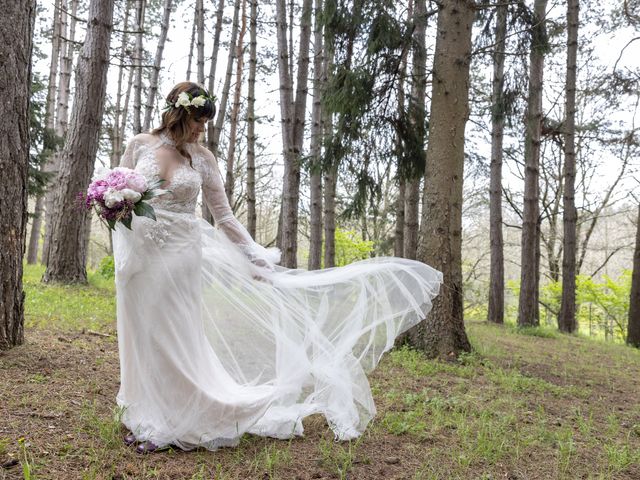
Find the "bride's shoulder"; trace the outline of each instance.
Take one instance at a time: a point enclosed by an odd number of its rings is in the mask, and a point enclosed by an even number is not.
[[[159,141],[160,137],[156,134],[150,133],[137,133],[131,140],[142,145],[150,145]]]

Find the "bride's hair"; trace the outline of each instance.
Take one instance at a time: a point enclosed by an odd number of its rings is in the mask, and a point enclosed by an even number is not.
[[[215,116],[216,110],[214,99],[210,97],[208,92],[201,86],[192,82],[180,82],[174,86],[167,96],[165,110],[162,115],[161,120],[161,125],[152,131],[152,133],[165,133],[175,142],[175,146],[179,153],[191,161],[191,157],[185,148],[191,136],[188,122],[190,119],[198,121],[204,117],[211,119]],[[192,105],[187,107],[180,105],[176,106],[181,93],[186,93],[192,101],[196,98],[202,96],[204,103],[197,106]]]

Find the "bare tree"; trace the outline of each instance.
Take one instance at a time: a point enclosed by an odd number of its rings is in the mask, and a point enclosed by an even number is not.
[[[163,55],[164,48],[167,37],[170,24],[170,20],[172,4],[172,0],[164,0],[163,11],[163,18],[162,18],[160,35],[156,49],[153,68],[151,73],[151,77],[149,83],[149,88],[145,108],[145,113],[143,127],[143,131],[148,131],[151,126],[151,119],[155,103],[156,96],[158,91],[158,81]]]
[[[336,192],[338,168],[337,165],[330,165],[325,168],[323,176],[323,207],[324,239],[324,268],[335,267],[335,242],[336,220]],[[333,55],[333,48],[325,29],[324,42],[324,46],[325,52],[322,70],[322,82],[323,86],[327,85],[329,80],[329,76],[332,69]],[[324,138],[330,138],[333,134],[333,120],[331,112],[327,109],[322,109],[322,129]]]
[[[564,239],[562,273],[562,296],[560,312],[558,318],[558,326],[561,331],[569,333],[573,332],[577,329],[576,312],[576,231],[577,213],[575,203],[575,188],[576,166],[575,141],[576,91],[576,68],[578,45],[579,11],[579,0],[568,0],[567,7],[567,57],[564,135],[564,147],[565,159],[564,164],[563,213]]]
[[[229,45],[230,45],[225,76],[225,80],[222,92],[216,119],[213,134],[208,143],[210,150],[216,155],[218,155],[219,142],[224,123],[233,73],[233,67],[237,51],[233,46],[236,45],[239,27],[239,19],[241,4],[241,0],[235,0],[234,7],[234,14],[232,24],[232,28]]]
[[[52,149],[55,147],[48,145],[51,136],[55,129],[55,115],[56,85],[57,81],[60,50],[61,22],[61,17],[60,0],[56,0],[54,6],[52,32],[51,40],[52,44],[50,60],[45,113],[45,127],[49,132],[45,137],[46,144],[42,147]],[[43,194],[37,196],[28,248],[27,259],[27,264],[33,264],[37,263],[40,236],[41,236],[42,223],[44,211],[45,195]],[[55,166],[54,161],[48,161],[43,167],[44,172],[50,172]]]
[[[115,105],[113,133],[112,134],[112,149],[110,161],[110,167],[113,168],[119,165],[124,146],[124,140],[123,136],[124,130],[123,126],[126,122],[126,113],[122,104],[123,100],[123,82],[125,71],[125,60],[127,52],[129,36],[129,20],[132,0],[127,0],[124,5],[124,9],[123,30],[119,55],[119,62],[117,88]],[[127,92],[129,92],[130,84],[129,82]]]
[[[213,95],[217,62],[218,57],[224,10],[224,0],[219,0],[216,12],[216,22],[214,32],[214,37],[208,81],[208,89],[210,94]],[[207,146],[214,154],[217,150],[217,145],[214,141],[214,122],[208,122],[207,131]],[[213,225],[214,219],[205,202],[202,202],[202,218]],[[252,230],[248,230],[253,235],[255,232],[255,222]],[[250,72],[249,87],[251,90],[251,74]],[[255,105],[255,95],[253,95],[253,100]],[[251,124],[249,121],[249,128],[253,128]],[[254,216],[255,214],[255,201],[254,203]],[[248,177],[252,174],[248,171]],[[254,92],[255,90],[255,79],[254,81]],[[255,78],[255,69],[254,71],[254,80]],[[257,10],[257,2],[255,6]],[[218,116],[221,114],[218,111]]]
[[[134,92],[133,115],[133,133],[136,134],[142,132],[142,94],[143,82],[142,78],[144,54],[143,39],[144,41],[145,15],[147,0],[137,0],[136,9],[136,24],[134,58],[135,80],[133,88]]]
[[[68,112],[70,97],[70,82],[73,65],[75,34],[75,30],[77,19],[76,15],[77,11],[78,0],[72,0],[69,6],[66,0],[62,0],[60,5],[61,9],[60,26],[60,74],[55,124],[55,132],[57,136],[62,137],[66,135],[68,127]],[[52,181],[45,195],[45,237],[43,245],[43,254],[42,261],[46,264],[49,254],[49,248],[51,237],[51,225],[53,220],[54,200],[58,186],[58,181]],[[58,174],[60,158],[57,151],[53,156],[49,171],[53,173],[54,178]],[[71,12],[66,11],[70,5]]]
[[[196,10],[195,14],[196,32],[196,41],[197,63],[197,81],[200,85],[204,85],[204,27],[205,14],[204,11],[204,4],[203,0],[196,0]]]
[[[234,95],[230,121],[230,133],[227,158],[227,163],[225,187],[225,192],[230,204],[233,205],[234,189],[234,171],[237,133],[241,100],[242,77],[244,62],[244,37],[246,30],[246,6],[247,0],[242,0],[241,24],[236,47],[236,80],[234,88]]]
[[[22,281],[23,268],[22,259],[24,254],[27,219],[27,192],[30,138],[29,133],[29,100],[30,96],[32,36],[36,5],[34,0],[16,0],[5,4],[0,20],[0,63],[3,72],[0,78],[0,92],[11,92],[11,101],[0,102],[0,116],[5,120],[0,123],[0,169],[3,173],[3,180],[0,184],[0,275],[0,351],[24,343],[24,294]]]
[[[633,266],[632,281],[630,297],[630,303],[626,343],[640,349],[640,204],[638,207],[638,216],[636,230],[636,241],[633,260]]]
[[[321,150],[323,136],[322,127],[322,73],[324,60],[323,31],[321,17],[323,9],[322,0],[315,0],[314,11],[314,29],[313,94],[310,155],[311,159],[310,178],[310,247],[308,265],[308,270],[316,270],[321,267],[322,253],[322,168]]]
[[[475,2],[467,0],[449,0],[441,3],[438,16],[434,64],[434,80],[432,90],[428,145],[426,155],[427,165],[425,177],[423,208],[418,259],[442,271],[444,284],[434,302],[432,310],[427,320],[412,329],[409,341],[432,357],[443,357],[470,350],[470,345],[465,332],[463,320],[462,269],[462,205],[464,162],[464,132],[469,113],[469,71],[471,56],[471,29],[475,13]]]
[[[424,156],[425,126],[426,74],[426,39],[427,15],[426,0],[415,0],[413,40],[412,44],[413,56],[413,63],[411,75],[411,94],[409,100],[409,119],[417,139],[414,155],[419,156]],[[403,257],[416,260],[418,245],[419,221],[420,181],[425,172],[414,167],[411,178],[406,180],[404,214],[405,219]],[[413,162],[416,166],[422,164],[422,159],[415,158]]]
[[[51,243],[47,268],[43,277],[43,282],[86,282],[86,244],[85,240],[87,211],[77,209],[77,195],[87,188],[93,171],[104,107],[113,13],[113,0],[90,0],[86,37],[79,58],[76,72],[75,97],[69,130],[61,156],[59,183],[54,204],[55,208],[51,232]]]
[[[398,175],[398,195],[396,203],[396,221],[394,239],[394,256],[400,257],[404,257],[404,246],[405,238],[404,233],[406,224],[405,213],[406,191],[407,182],[404,175]],[[402,56],[400,68],[398,91],[398,116],[401,117],[405,115],[405,78],[407,73],[408,57],[409,49],[405,49]],[[413,19],[414,1],[409,0],[407,16],[409,22]],[[400,134],[396,135],[397,148],[399,152],[402,147]]]
[[[247,200],[247,229],[251,236],[255,238],[257,218],[256,209],[256,188],[255,175],[256,171],[255,156],[255,146],[256,142],[255,127],[255,92],[257,61],[257,29],[258,7],[258,0],[250,0],[251,7],[250,14],[250,40],[249,63],[248,86],[247,111],[247,188],[246,196]]]
[[[293,93],[293,79],[289,68],[290,52],[287,42],[286,32],[287,26],[285,0],[276,0],[276,16],[278,51],[278,67],[280,79],[280,103],[284,157],[283,197],[281,226],[282,263],[285,267],[293,268],[297,267],[298,204],[299,197],[300,175],[300,159],[302,148],[306,109],[308,73],[310,60],[309,51],[311,32],[312,0],[303,0],[301,16],[301,29],[297,68],[296,89],[295,100]]]
[[[490,268],[488,312],[488,321],[496,323],[504,323],[504,247],[502,227],[502,180],[503,142],[505,119],[504,88],[504,73],[508,4],[499,4],[496,8],[495,43],[493,55],[492,108],[491,155],[490,178]]]
[[[547,45],[545,20],[547,0],[535,0],[531,43],[529,77],[529,93],[527,106],[525,148],[525,177],[521,255],[521,282],[519,299],[518,326],[530,326],[539,324],[538,306],[539,292],[539,244],[540,240],[539,227],[539,166],[542,119],[542,96],[545,49]]]

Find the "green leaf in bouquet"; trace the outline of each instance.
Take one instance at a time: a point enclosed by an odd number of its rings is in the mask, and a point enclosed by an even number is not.
[[[157,197],[166,193],[170,192],[172,190],[168,190],[157,188],[152,190],[148,190],[142,195],[141,200],[148,200]]]
[[[152,206],[140,200],[134,207],[134,213],[139,216],[143,216],[156,220],[155,212]]]
[[[121,219],[123,225],[130,230],[131,230],[132,216],[128,216]]]
[[[108,225],[109,229],[114,230],[115,230],[116,221],[112,219],[111,219],[106,220],[106,221]]]

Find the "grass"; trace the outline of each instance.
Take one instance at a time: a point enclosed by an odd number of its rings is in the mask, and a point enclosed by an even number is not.
[[[44,285],[40,281],[44,272],[44,267],[40,265],[25,265],[23,278],[24,288],[27,293],[25,309],[25,327],[32,327],[47,328],[52,326],[66,330],[78,330],[85,329],[105,332],[114,330],[115,306],[115,286],[112,279],[105,278],[95,272],[88,272],[89,285]]]
[[[578,336],[562,335],[546,327],[525,329],[469,321],[466,328],[475,351],[452,362],[432,361],[413,349],[403,348],[389,352],[369,378],[378,412],[365,434],[351,442],[335,442],[323,418],[317,414],[304,420],[305,437],[282,441],[244,435],[238,447],[216,451],[169,451],[141,458],[121,443],[123,432],[114,400],[118,387],[118,359],[116,338],[92,335],[89,331],[115,333],[115,306],[113,282],[90,273],[89,285],[68,287],[40,284],[41,267],[25,267],[26,308],[26,344],[0,355],[0,463],[18,461],[16,466],[0,470],[0,479],[217,479],[303,480],[310,479],[520,479],[640,479],[640,406],[637,383],[640,376],[640,351]]]

